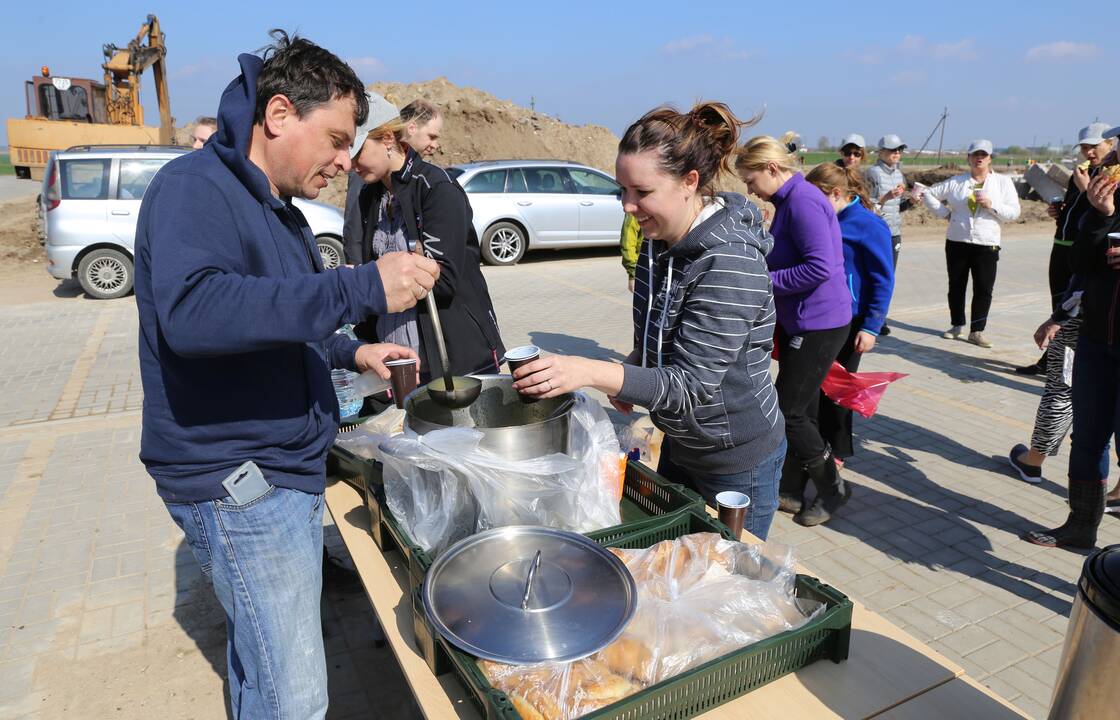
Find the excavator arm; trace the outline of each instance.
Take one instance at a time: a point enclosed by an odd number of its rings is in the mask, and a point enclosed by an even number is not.
[[[103,46],[105,61],[103,65],[107,99],[107,112],[110,123],[125,125],[143,125],[143,110],[140,100],[140,75],[149,67],[153,69],[160,115],[160,143],[171,144],[173,133],[166,68],[166,44],[156,16],[149,14],[136,36],[123,49],[109,43]]]

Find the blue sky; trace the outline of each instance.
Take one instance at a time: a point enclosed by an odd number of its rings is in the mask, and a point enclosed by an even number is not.
[[[167,38],[172,110],[179,124],[214,111],[222,88],[236,73],[236,54],[265,45],[269,27],[292,28],[351,62],[363,80],[423,81],[440,75],[526,106],[533,96],[538,109],[568,122],[604,124],[617,134],[644,111],[665,101],[686,107],[698,98],[723,100],[744,117],[765,108],[758,132],[798,131],[811,147],[823,135],[834,141],[848,132],[861,132],[871,143],[885,132],[896,132],[915,148],[928,136],[945,105],[950,111],[945,145],[958,148],[975,137],[990,137],[996,145],[1073,142],[1077,129],[1098,118],[1120,124],[1120,98],[1114,77],[1120,53],[1114,40],[1120,25],[1102,5],[1095,10],[1099,23],[1077,17],[1072,7],[1052,2],[884,3],[798,2],[687,4],[683,2],[431,2],[422,3],[270,2],[207,3],[196,0],[98,3],[63,0],[50,3],[10,3],[6,10],[5,48],[0,63],[0,100],[6,117],[24,113],[23,83],[47,63],[55,76],[100,77],[102,43],[126,44],[149,12],[158,14]],[[153,82],[146,75],[143,89],[149,125],[158,123]]]

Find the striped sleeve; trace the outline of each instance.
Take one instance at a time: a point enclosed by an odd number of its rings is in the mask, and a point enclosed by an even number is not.
[[[752,247],[746,255],[721,245],[699,257],[690,268],[689,288],[675,318],[677,328],[672,351],[666,358],[667,364],[661,367],[624,366],[624,383],[618,399],[646,407],[652,412],[662,411],[690,419],[695,409],[709,402],[721,384],[728,369],[739,357],[759,316],[768,309],[770,286],[764,262]]]

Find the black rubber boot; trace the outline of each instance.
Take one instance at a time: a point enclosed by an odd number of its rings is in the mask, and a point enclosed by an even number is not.
[[[779,490],[779,511],[795,514],[801,512],[804,502],[804,492],[808,478],[802,465],[791,453],[787,453],[783,466]]]
[[[826,448],[824,457],[805,466],[806,472],[816,487],[817,495],[810,507],[804,508],[794,517],[794,521],[804,526],[809,527],[825,523],[831,519],[832,514],[848,501],[851,495],[851,488],[842,478],[836,465],[830,448]]]
[[[1095,548],[1098,528],[1104,513],[1105,501],[1105,483],[1101,481],[1080,482],[1069,479],[1069,503],[1071,510],[1064,525],[1053,529],[1032,531],[1023,536],[1026,541],[1046,547],[1066,547],[1088,549]]]

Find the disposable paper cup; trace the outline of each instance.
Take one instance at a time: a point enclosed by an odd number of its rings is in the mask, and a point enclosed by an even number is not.
[[[390,360],[385,363],[391,374],[390,382],[391,382],[393,398],[397,408],[403,409],[405,398],[417,387],[416,368],[417,361],[413,359]]]
[[[750,503],[750,498],[744,493],[733,491],[724,491],[716,495],[716,501],[719,520],[731,530],[737,541],[741,538],[746,512]]]
[[[511,376],[516,369],[539,358],[540,354],[540,350],[537,346],[531,345],[517,347],[507,351],[504,359],[508,366]],[[535,403],[539,399],[519,392],[520,399],[526,403]]]

